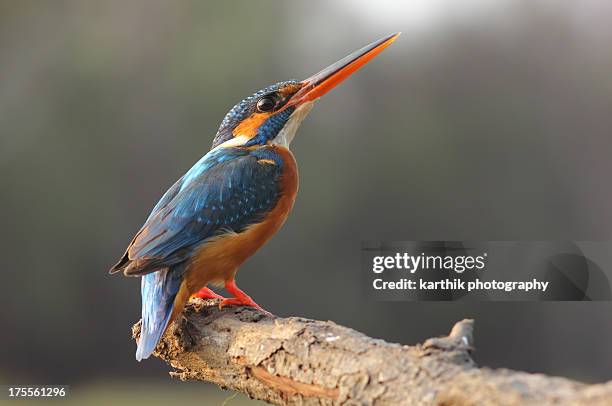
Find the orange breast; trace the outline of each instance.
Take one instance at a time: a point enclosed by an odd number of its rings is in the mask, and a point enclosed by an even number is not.
[[[189,293],[193,294],[208,283],[218,283],[233,278],[239,266],[252,255],[276,233],[284,223],[294,204],[298,188],[298,178],[297,165],[292,153],[286,148],[279,146],[273,146],[284,162],[283,173],[280,179],[280,197],[276,205],[266,216],[263,221],[250,226],[240,233],[229,233],[213,238],[201,247],[195,255],[188,269],[185,282]]]

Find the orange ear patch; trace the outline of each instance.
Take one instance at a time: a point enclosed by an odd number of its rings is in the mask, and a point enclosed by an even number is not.
[[[257,133],[259,128],[271,115],[271,113],[253,113],[252,115],[242,121],[232,132],[235,137],[242,135],[253,138]]]

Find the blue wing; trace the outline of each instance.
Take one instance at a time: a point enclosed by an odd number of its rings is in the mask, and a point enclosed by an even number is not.
[[[111,272],[123,270],[126,275],[142,275],[183,262],[205,241],[209,238],[227,231],[239,232],[262,219],[264,215],[276,205],[280,194],[279,184],[283,163],[282,159],[274,150],[266,148],[251,150],[240,148],[225,148],[211,151],[206,155],[167,191],[155,207],[146,222],[130,244],[123,257],[113,268]]]

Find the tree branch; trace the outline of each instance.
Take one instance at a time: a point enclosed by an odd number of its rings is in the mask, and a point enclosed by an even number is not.
[[[183,318],[168,330],[154,353],[177,370],[170,374],[182,380],[196,380],[212,382],[224,388],[242,392],[253,398],[281,405],[306,404],[447,405],[608,405],[612,404],[612,381],[604,384],[588,385],[566,379],[501,369],[479,368],[471,359],[473,320],[459,321],[447,337],[432,338],[414,346],[399,345],[372,338],[334,323],[310,320],[296,317],[272,319],[253,309],[234,307],[218,310],[217,301],[193,299],[186,307]],[[133,337],[138,337],[140,328],[139,323],[133,327]]]

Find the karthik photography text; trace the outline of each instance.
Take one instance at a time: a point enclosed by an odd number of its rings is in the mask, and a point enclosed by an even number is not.
[[[373,279],[372,286],[376,291],[392,290],[423,291],[458,291],[473,292],[477,291],[522,292],[546,292],[550,282],[533,278],[529,280],[518,281],[494,279],[487,280],[481,276],[486,273],[486,265],[488,254],[484,252],[478,255],[427,255],[423,253],[416,255],[398,252],[392,255],[381,255],[373,257],[371,270],[375,274],[379,275],[390,270],[402,272],[405,277],[398,279],[390,280],[382,277]],[[454,272],[458,277],[431,280],[432,273],[441,271]],[[466,271],[472,275],[464,274]]]
[[[419,278],[418,280],[410,280],[404,278],[398,281],[384,281],[381,279],[375,279],[373,283],[374,289],[379,290],[464,290],[470,292],[480,290],[498,290],[508,292],[518,290],[527,292],[532,291],[540,291],[545,292],[549,284],[549,281],[539,281],[536,279],[529,281],[499,281],[495,280],[489,281],[485,281],[478,279],[471,281],[466,281],[458,279],[446,279],[438,281],[430,281]]]

